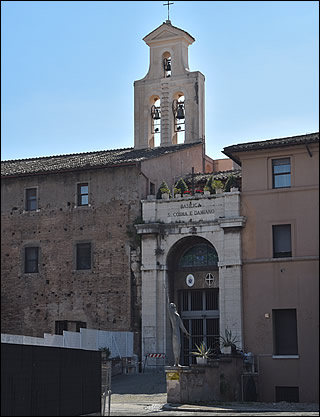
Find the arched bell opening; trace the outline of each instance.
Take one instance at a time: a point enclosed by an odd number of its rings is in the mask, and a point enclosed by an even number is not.
[[[184,238],[177,242],[168,254],[167,263],[168,290],[170,302],[174,302],[186,328],[191,335],[191,339],[182,334],[182,342],[181,365],[189,365],[195,362],[195,356],[190,353],[196,350],[196,344],[200,345],[203,340],[211,348],[213,353],[219,353],[219,282],[218,255],[213,245],[207,240],[198,236],[190,237]]]
[[[170,78],[172,73],[171,56],[169,52],[165,52],[162,56],[163,72],[165,78]]]
[[[153,148],[159,146],[160,146],[161,138],[161,104],[160,97],[155,95],[150,98],[150,117],[149,115],[150,120],[149,137],[148,144],[149,148]]]
[[[174,94],[172,103],[173,121],[172,144],[181,144],[185,142],[185,128],[186,122],[185,101],[185,97],[182,92],[178,92]]]

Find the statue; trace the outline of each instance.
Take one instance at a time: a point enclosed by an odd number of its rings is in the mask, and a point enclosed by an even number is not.
[[[179,363],[180,359],[181,343],[181,339],[180,330],[182,330],[188,337],[192,337],[191,336],[186,329],[174,303],[170,303],[168,295],[167,293],[168,308],[168,312],[171,324],[172,330],[172,344],[174,356],[174,366],[181,366]]]

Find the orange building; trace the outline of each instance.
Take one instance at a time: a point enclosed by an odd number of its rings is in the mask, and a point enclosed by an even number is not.
[[[319,346],[318,284],[319,280],[318,270],[319,216],[318,204],[319,188],[319,133],[307,134],[307,135],[240,144],[224,148],[224,153],[242,167],[241,214],[247,218],[246,227],[242,229],[243,297],[243,328],[244,350],[252,352],[257,357],[257,369],[259,373],[259,399],[263,401],[285,401],[318,402],[319,378],[318,372]]]

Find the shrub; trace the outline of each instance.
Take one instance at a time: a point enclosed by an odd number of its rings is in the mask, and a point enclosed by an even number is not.
[[[166,182],[165,183],[164,179],[160,186],[157,192],[156,198],[159,199],[163,198],[162,197],[162,194],[167,193],[168,193],[170,197],[171,195],[171,193],[169,188]]]
[[[188,191],[188,187],[186,183],[183,179],[184,178],[180,178],[178,182],[176,183],[175,188],[176,189],[181,191],[178,191],[178,193],[184,194],[186,190],[187,191]]]

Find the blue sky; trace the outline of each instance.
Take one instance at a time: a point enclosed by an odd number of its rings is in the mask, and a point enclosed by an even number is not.
[[[134,142],[133,131],[133,82],[146,76],[149,65],[149,48],[141,39],[167,19],[167,8],[164,1],[33,1],[3,1],[1,5],[1,155],[4,160],[132,147]],[[172,24],[190,33],[196,40],[189,48],[189,67],[191,71],[200,71],[206,76],[206,152],[214,159],[226,157],[220,152],[224,147],[243,142],[271,139],[319,131],[319,4],[315,1],[222,1],[175,1],[169,10]]]

